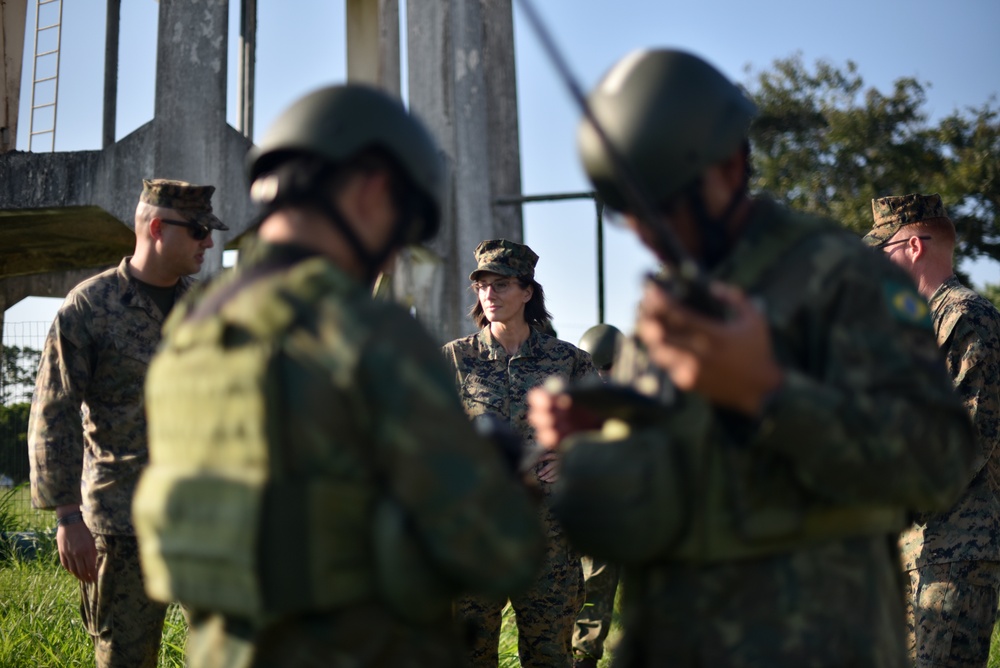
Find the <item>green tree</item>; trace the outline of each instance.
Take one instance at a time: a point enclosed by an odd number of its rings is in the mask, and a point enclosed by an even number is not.
[[[7,405],[15,401],[30,401],[41,354],[38,350],[27,347],[9,346],[0,344],[0,404]]]
[[[983,296],[990,300],[999,310],[1000,308],[1000,284],[986,284],[980,292]]]
[[[27,428],[30,409],[30,403],[18,403],[8,406],[0,404],[0,476],[5,475],[10,477],[16,484],[28,480],[29,476],[29,467],[27,445]]]
[[[843,69],[821,60],[811,69],[805,66],[800,56],[776,60],[771,70],[748,74],[747,90],[761,111],[751,130],[755,176],[752,186],[800,209],[828,216],[860,232],[871,227],[871,198],[916,192],[940,193],[959,231],[958,258],[985,256],[1000,260],[1000,177],[997,157],[1000,153],[1000,115],[993,99],[977,109],[957,111],[933,126],[925,113],[925,86],[913,78],[899,78],[889,93],[866,87],[855,63],[848,61]]]

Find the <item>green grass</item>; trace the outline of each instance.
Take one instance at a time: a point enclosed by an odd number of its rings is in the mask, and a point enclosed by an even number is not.
[[[10,492],[0,492],[0,531],[33,529],[43,534],[37,560],[26,562],[0,552],[0,666],[7,668],[61,668],[65,666],[93,666],[93,647],[80,618],[78,581],[60,566],[53,540],[47,532],[54,524],[54,513],[31,510],[26,488],[18,488]],[[180,608],[173,604],[168,610],[157,668],[183,667],[187,627]],[[508,605],[504,612],[500,643],[499,668],[515,668],[520,665],[517,655],[517,636],[513,611]],[[1000,624],[994,630],[988,668],[1000,668]],[[615,623],[608,639],[608,650],[617,643],[620,631]],[[605,668],[610,665],[610,652],[606,652],[599,666]]]
[[[90,666],[94,664],[93,645],[83,626],[79,611],[79,586],[75,578],[63,569],[50,549],[38,559],[28,562],[8,558],[0,562],[0,666],[7,668],[21,668],[77,666]],[[178,606],[170,606],[165,625],[158,666],[180,668],[184,662],[184,648],[187,631],[183,616]]]

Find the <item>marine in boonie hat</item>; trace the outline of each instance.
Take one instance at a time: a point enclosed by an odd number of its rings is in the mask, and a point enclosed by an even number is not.
[[[889,240],[903,227],[920,222],[944,222],[953,226],[953,222],[947,215],[939,194],[926,195],[916,194],[908,194],[901,196],[889,196],[872,200],[874,223],[872,228],[863,240],[868,246],[877,246]]]
[[[211,198],[215,190],[214,186],[208,185],[204,186],[194,185],[183,181],[164,179],[143,179],[143,188],[140,198],[141,202],[157,207],[172,209],[187,220],[218,230],[230,229],[217,217],[212,212]]]
[[[535,266],[539,258],[528,246],[503,239],[481,241],[474,252],[478,267],[470,275],[470,280],[474,281],[481,272],[489,272],[505,276],[533,278]]]

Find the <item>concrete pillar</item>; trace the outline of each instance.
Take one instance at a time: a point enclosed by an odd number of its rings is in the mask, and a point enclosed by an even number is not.
[[[480,0],[482,4],[484,35],[484,69],[489,102],[488,115],[491,166],[490,181],[493,198],[521,195],[518,115],[512,5],[511,0]],[[520,241],[523,237],[522,206],[493,206],[492,215],[497,237]]]
[[[497,39],[485,35],[494,29],[487,17],[498,18],[504,7],[510,13],[509,1],[499,0],[485,4],[478,0],[429,0],[408,3],[407,17],[410,108],[428,124],[442,146],[450,164],[451,195],[445,207],[442,231],[430,247],[445,260],[443,297],[437,311],[422,319],[442,341],[474,331],[474,326],[465,314],[473,300],[467,288],[474,263],[472,252],[481,240],[503,236],[519,242],[522,237],[520,227],[490,204],[496,195],[511,193],[494,193],[492,172],[497,169],[497,146],[517,151],[516,120],[511,138],[511,125],[492,127],[490,105],[513,103],[491,99],[492,85],[504,90],[503,77],[489,72],[495,67],[511,67],[513,62],[512,30],[499,31]],[[495,179],[505,191],[520,180],[508,177]],[[507,158],[507,168],[519,169],[519,161]],[[487,42],[491,59],[487,63]]]
[[[237,119],[237,129],[246,137],[252,140],[253,134],[255,78],[257,18],[257,0],[241,0],[241,18],[239,44],[239,62],[237,88],[237,104],[239,105]]]
[[[369,83],[400,96],[399,4],[397,0],[346,0],[347,67],[348,81]]]
[[[16,142],[26,19],[27,0],[0,0],[0,155],[15,149]]]
[[[226,122],[226,105],[228,0],[160,0],[155,105],[155,127],[153,171],[156,178],[173,178],[201,184],[215,183],[218,175],[225,174],[227,141],[223,132]],[[207,253],[200,276],[212,275],[221,269],[222,245],[216,232],[216,246]]]
[[[103,128],[103,136],[102,147],[107,148],[115,143],[117,99],[118,67],[121,0],[107,0],[106,41],[104,79]]]

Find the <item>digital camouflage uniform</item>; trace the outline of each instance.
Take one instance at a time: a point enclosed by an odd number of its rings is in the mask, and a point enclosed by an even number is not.
[[[555,374],[573,382],[597,376],[589,355],[574,346],[532,328],[529,337],[513,355],[509,355],[501,344],[493,339],[488,326],[477,333],[448,343],[443,348],[445,359],[454,373],[454,380],[467,415],[472,419],[485,414],[500,416],[524,441],[528,449],[535,448],[533,431],[527,420],[527,392]],[[571,644],[575,618],[584,603],[584,593],[580,556],[571,546],[544,502],[539,511],[547,536],[547,554],[541,570],[529,588],[509,597],[517,622],[520,662],[525,668],[568,666],[572,660]],[[455,604],[459,621],[469,629],[472,645],[467,665],[476,668],[497,665],[502,612],[508,596],[462,598]],[[509,276],[532,276],[537,256],[526,246],[503,240],[490,240],[482,243],[476,250],[478,266],[472,278],[481,270]],[[550,494],[550,484],[540,483],[544,496]]]
[[[651,511],[675,516],[676,537],[663,541],[657,557],[624,565],[624,633],[615,656],[618,666],[862,666],[903,668],[907,663],[904,635],[903,585],[895,540],[907,509],[945,508],[955,497],[972,457],[969,423],[950,387],[933,340],[927,308],[904,273],[863,247],[850,232],[759,200],[754,202],[740,236],[711,277],[741,287],[762,307],[770,327],[774,352],[785,373],[785,384],[771,396],[759,421],[711,406],[697,395],[677,392],[656,380],[662,376],[634,344],[625,346],[612,377],[666,403],[653,422],[633,424],[610,439],[617,449],[641,438],[651,462],[643,470],[656,466],[659,445],[675,472],[672,499]],[[609,433],[567,441],[562,481],[567,482],[574,452],[584,452],[587,439],[608,440]]]
[[[29,427],[32,504],[39,509],[53,509],[60,505],[79,504],[98,548],[98,582],[81,585],[82,611],[86,628],[95,641],[99,666],[155,666],[166,606],[150,601],[143,591],[131,515],[131,501],[138,478],[147,461],[146,423],[142,388],[149,362],[159,343],[164,316],[131,276],[127,257],[116,267],[76,285],[60,308],[46,340],[37,377]],[[185,276],[176,287],[177,298],[187,290],[193,281]]]
[[[528,583],[541,556],[542,537],[527,493],[504,468],[498,453],[479,441],[462,410],[436,347],[415,320],[396,304],[372,300],[364,286],[324,257],[294,246],[258,244],[244,252],[239,269],[178,306],[167,325],[163,349],[152,364],[147,388],[152,462],[140,485],[135,504],[145,567],[153,564],[158,541],[173,544],[180,565],[174,576],[226,581],[230,565],[242,569],[255,554],[243,538],[259,531],[260,552],[250,580],[224,582],[237,600],[260,587],[264,603],[261,614],[241,614],[195,604],[187,655],[189,666],[451,666],[457,663],[457,642],[451,634],[450,599],[460,591],[495,593]],[[373,548],[376,507],[386,497],[398,505],[433,580],[446,590],[439,613],[419,622],[404,619],[398,612],[419,600],[392,607],[373,564],[395,557]],[[241,355],[260,346],[274,350],[266,386],[240,394]],[[244,458],[263,410],[273,463],[264,465]],[[250,483],[224,491],[213,479],[263,483],[264,496],[259,510],[248,510],[257,498]],[[178,497],[185,487],[201,489],[214,500],[204,511]],[[185,521],[160,528],[163,494]],[[218,408],[201,423],[176,421],[176,411],[211,411],[208,400]],[[221,382],[208,386],[184,369],[206,359],[205,374]],[[389,574],[405,581],[418,575],[402,566]],[[207,549],[222,565],[204,557]]]
[[[526,419],[528,391],[555,374],[575,381],[595,374],[588,355],[571,345],[535,330],[515,354],[509,356],[503,346],[494,340],[487,327],[475,334],[444,345],[445,358],[453,369],[463,406],[471,418],[485,414],[498,415],[506,421],[533,448],[533,431]],[[579,554],[572,549],[544,503],[539,512],[549,540],[544,566],[529,589],[509,598],[517,618],[521,665],[527,667],[568,665],[571,660],[571,640],[575,618],[584,603],[583,579]],[[472,666],[496,666],[502,610],[507,600],[506,596],[496,597],[468,597],[457,603],[459,618],[477,630],[472,649]],[[551,486],[541,482],[542,491],[547,495]]]
[[[986,666],[1000,593],[1000,453],[996,452],[1000,431],[1000,314],[991,302],[963,285],[952,275],[932,294],[929,303],[938,345],[943,350],[948,371],[975,427],[978,450],[970,481],[958,501],[945,512],[921,514],[900,539],[904,569],[908,574],[907,618],[911,656],[917,666],[945,666],[957,668]],[[906,224],[942,218],[950,224],[939,196],[910,195],[873,200],[875,224],[867,240],[875,244],[890,239]]]

